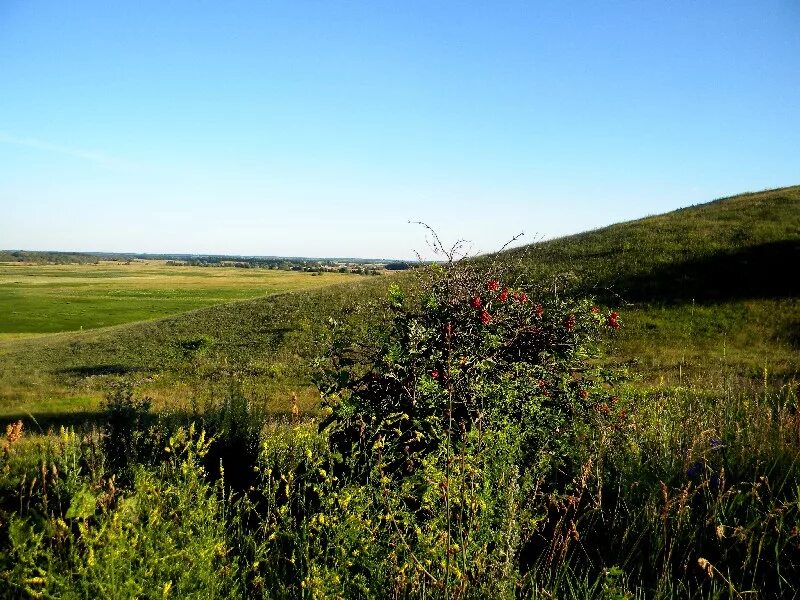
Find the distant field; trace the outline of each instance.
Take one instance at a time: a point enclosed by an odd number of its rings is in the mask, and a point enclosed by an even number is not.
[[[0,263],[0,340],[50,333],[91,329],[164,317],[203,307],[234,300],[254,298],[281,292],[311,289],[358,278],[354,275],[335,273],[316,274],[277,270],[216,267],[166,266],[163,261],[134,261],[129,264],[110,262],[95,264],[43,265],[16,263]]]

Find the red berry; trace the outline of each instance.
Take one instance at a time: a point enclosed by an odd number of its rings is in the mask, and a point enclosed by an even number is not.
[[[488,311],[484,310],[483,310],[480,317],[483,325],[487,325],[492,322],[492,317]]]
[[[491,291],[495,291],[499,289],[499,281],[492,279],[487,284],[487,290]]]
[[[482,301],[480,297],[481,296],[476,296],[471,299],[470,303],[471,307],[475,309],[479,309],[482,305]]]

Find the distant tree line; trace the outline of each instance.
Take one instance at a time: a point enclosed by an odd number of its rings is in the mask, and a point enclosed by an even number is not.
[[[8,262],[46,264],[95,264],[101,261],[129,263],[133,260],[164,260],[167,266],[218,267],[228,267],[248,269],[254,268],[315,273],[334,272],[378,276],[382,270],[396,271],[414,268],[417,264],[404,261],[388,261],[377,259],[360,259],[356,258],[338,259],[313,259],[294,257],[250,257],[214,255],[157,254],[112,253],[85,253],[46,251],[0,250],[0,262]]]

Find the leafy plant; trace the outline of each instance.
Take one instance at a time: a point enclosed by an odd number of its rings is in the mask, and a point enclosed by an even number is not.
[[[569,459],[575,438],[595,421],[611,413],[613,375],[597,367],[591,360],[599,354],[598,338],[604,329],[619,328],[618,313],[605,313],[588,301],[551,300],[540,303],[531,299],[524,289],[509,287],[493,275],[455,261],[444,266],[433,266],[419,296],[409,301],[397,286],[390,289],[389,302],[394,314],[388,335],[376,351],[365,355],[361,346],[338,342],[317,378],[329,415],[321,427],[329,429],[332,446],[343,455],[364,457],[365,465],[380,451],[381,460],[393,474],[413,473],[427,455],[444,446],[463,444],[470,431],[498,430],[512,425],[519,431],[521,460],[524,465],[552,469]]]
[[[120,480],[129,480],[132,474],[132,466],[144,459],[148,440],[147,419],[152,402],[150,398],[135,398],[132,386],[124,382],[114,385],[102,404],[102,408],[105,414],[103,429],[103,446],[110,469],[118,474]]]

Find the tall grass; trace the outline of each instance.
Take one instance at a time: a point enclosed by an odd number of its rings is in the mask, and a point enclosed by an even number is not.
[[[271,422],[239,405],[236,397],[205,420],[214,438],[174,421],[157,423],[149,432],[165,444],[162,457],[137,464],[130,483],[119,482],[110,467],[100,429],[80,433],[65,429],[46,438],[8,430],[0,462],[0,578],[5,597],[69,597],[460,598],[663,598],[796,597],[800,592],[800,496],[800,424],[795,387],[776,391],[734,390],[716,394],[679,388],[652,391],[626,390],[618,401],[625,418],[618,417],[581,442],[577,462],[538,481],[518,481],[507,451],[513,446],[514,429],[491,439],[477,437],[454,451],[449,462],[431,459],[414,482],[399,484],[383,473],[378,452],[368,479],[349,477],[314,420]],[[226,466],[237,462],[252,474],[247,483],[228,481]],[[255,435],[255,453],[240,454],[241,443]]]

